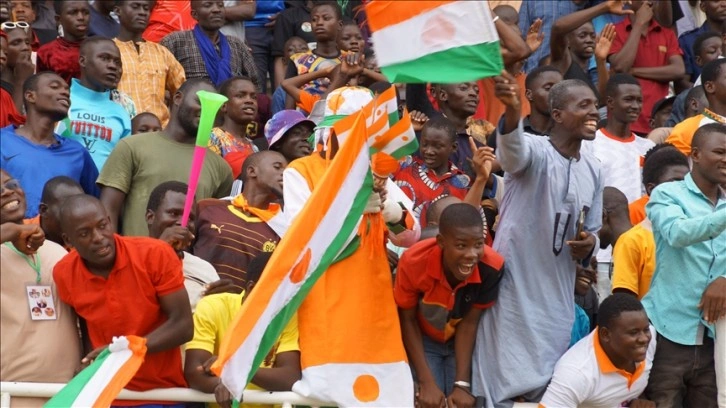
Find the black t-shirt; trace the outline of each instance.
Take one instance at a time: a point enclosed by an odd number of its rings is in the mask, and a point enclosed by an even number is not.
[[[293,36],[301,37],[305,41],[309,43],[316,41],[312,29],[310,10],[303,6],[295,6],[282,11],[279,15],[276,21],[273,34],[273,39],[271,53],[272,57],[279,57],[284,56],[284,46],[286,41]]]

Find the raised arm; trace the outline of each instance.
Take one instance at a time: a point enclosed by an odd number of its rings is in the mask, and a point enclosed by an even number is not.
[[[224,12],[225,18],[228,22],[234,22],[248,20],[254,18],[256,11],[256,0],[238,0],[236,5],[227,7],[224,8]]]
[[[510,26],[500,19],[496,19],[495,26],[499,35],[502,54],[504,65],[509,65],[526,58],[531,54],[531,51],[524,40],[515,29]]]
[[[495,77],[495,95],[506,107],[503,123],[497,131],[497,158],[503,170],[510,173],[514,174],[522,171],[528,167],[532,159],[532,153],[531,148],[527,142],[521,126],[520,118],[521,116],[521,107],[519,97],[519,86],[516,80],[507,72],[503,71],[501,76]]]
[[[281,84],[282,87],[289,96],[291,96],[296,103],[300,103],[300,96],[301,88],[306,84],[314,80],[330,75],[333,70],[337,66],[330,66],[328,68],[291,77],[283,80]]]

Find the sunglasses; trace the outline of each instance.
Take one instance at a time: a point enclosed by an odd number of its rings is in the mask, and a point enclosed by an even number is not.
[[[27,32],[31,25],[26,22],[3,22],[0,26],[0,30],[5,31],[12,29],[19,28],[23,29]]]
[[[8,180],[5,184],[1,185],[0,186],[1,192],[3,192],[6,190],[12,190],[14,191],[20,189],[20,185],[19,181],[15,179],[10,179],[12,180]]]

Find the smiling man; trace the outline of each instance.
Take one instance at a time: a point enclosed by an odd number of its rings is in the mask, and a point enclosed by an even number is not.
[[[598,327],[575,345],[558,361],[552,380],[539,406],[540,408],[575,407],[610,408],[616,406],[626,406],[634,408],[655,408],[654,402],[639,398],[644,391],[648,381],[656,348],[655,331],[649,324],[648,318],[642,305],[636,298],[625,294],[614,294],[604,300],[600,307],[598,315]]]
[[[545,390],[557,361],[566,351],[570,342],[575,313],[573,294],[575,289],[576,264],[590,259],[597,242],[596,235],[601,226],[603,189],[600,164],[593,154],[581,148],[583,140],[594,140],[598,122],[597,99],[587,84],[577,80],[565,80],[552,87],[549,94],[550,109],[553,125],[549,138],[528,135],[523,132],[520,117],[519,88],[515,78],[505,72],[497,79],[497,96],[507,107],[500,132],[497,136],[497,156],[505,173],[507,187],[501,205],[504,210],[501,214],[493,248],[507,259],[509,273],[503,274],[498,301],[482,318],[478,328],[477,343],[473,357],[473,390],[476,395],[485,395],[489,407],[511,406],[511,399],[520,398],[537,402]]]
[[[71,83],[71,106],[68,117],[59,123],[56,130],[60,135],[77,141],[83,144],[92,156],[99,171],[103,169],[104,165],[112,150],[121,139],[131,134],[131,120],[125,109],[119,104],[111,100],[110,91],[116,87],[122,73],[122,64],[119,49],[112,40],[101,37],[92,37],[83,42],[80,52],[81,80],[74,78]]]
[[[154,188],[163,182],[173,180],[187,182],[189,175],[201,110],[201,106],[196,92],[202,90],[215,93],[214,87],[207,81],[202,79],[194,79],[184,83],[172,98],[171,117],[169,124],[163,131],[136,135],[121,140],[110,155],[98,179],[98,184],[102,187],[101,198],[109,213],[113,225],[115,228],[122,214],[123,224],[122,230],[124,235],[147,236],[148,230],[145,215],[149,195]],[[196,196],[198,200],[213,197],[224,197],[230,192],[232,184],[232,176],[230,168],[222,158],[208,150],[200,176]]]
[[[418,384],[416,403],[420,408],[437,408],[443,406],[474,406],[474,397],[471,393],[471,364],[478,323],[483,311],[491,306],[497,298],[499,283],[504,267],[504,258],[485,244],[485,233],[481,216],[476,208],[466,203],[451,204],[444,210],[439,221],[439,232],[437,237],[418,242],[406,251],[399,261],[394,289],[394,297],[398,306],[404,344]]]
[[[27,201],[26,219],[37,216],[43,187],[47,181],[57,176],[67,176],[80,183],[85,193],[97,195],[98,191],[95,182],[98,175],[98,171],[90,154],[80,143],[60,136],[54,133],[54,127],[57,122],[67,117],[70,105],[69,90],[67,83],[55,73],[45,72],[34,75],[24,82],[23,90],[25,107],[27,112],[27,123],[19,127],[13,125],[0,129],[0,139],[2,139],[2,150],[0,154],[0,167],[15,175],[24,187]]]

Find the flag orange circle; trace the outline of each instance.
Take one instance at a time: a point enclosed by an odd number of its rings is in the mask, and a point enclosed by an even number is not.
[[[353,394],[360,402],[372,402],[378,399],[380,392],[379,384],[375,377],[371,375],[365,374],[357,377],[353,385]]]

